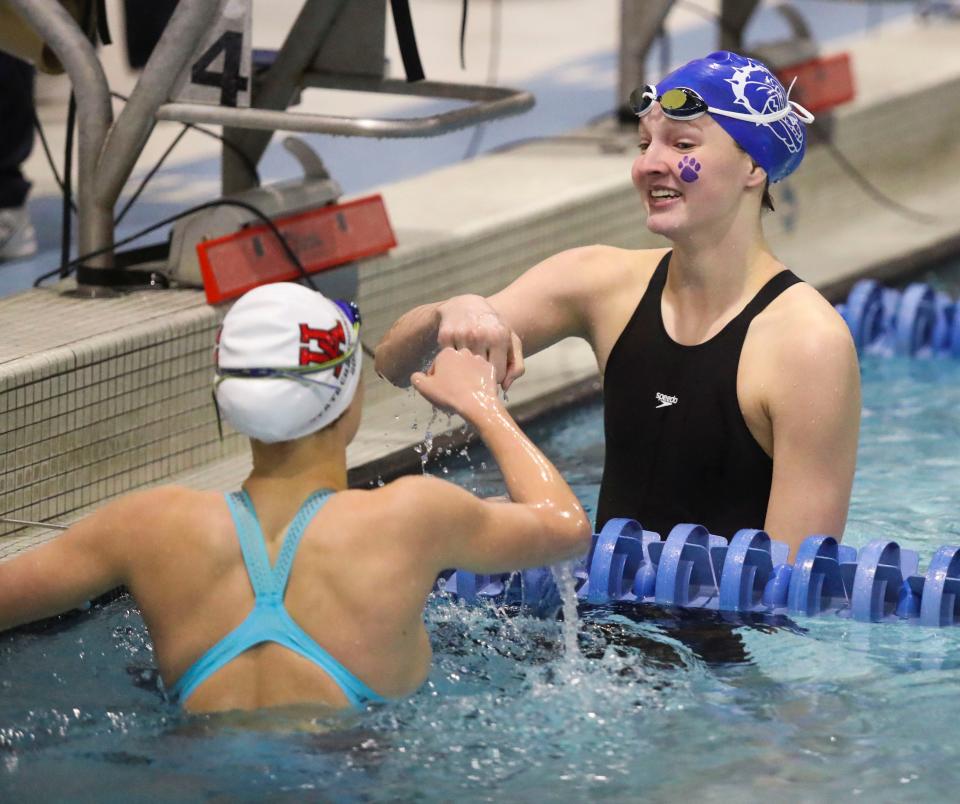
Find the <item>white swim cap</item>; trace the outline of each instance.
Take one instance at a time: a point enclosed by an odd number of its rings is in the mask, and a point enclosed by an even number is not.
[[[227,420],[238,432],[267,443],[293,440],[320,430],[335,421],[348,407],[356,391],[361,372],[360,317],[355,304],[329,300],[320,293],[294,283],[274,283],[252,289],[241,297],[226,315],[219,334],[216,355],[215,399]]]

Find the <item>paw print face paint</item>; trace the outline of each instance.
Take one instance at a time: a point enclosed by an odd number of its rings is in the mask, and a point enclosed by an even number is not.
[[[690,156],[684,156],[677,166],[680,171],[680,178],[687,183],[691,183],[698,180],[700,171],[702,166],[697,160]]]

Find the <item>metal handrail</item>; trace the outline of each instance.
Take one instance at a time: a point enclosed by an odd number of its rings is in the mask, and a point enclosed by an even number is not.
[[[312,132],[371,137],[430,137],[495,118],[522,112],[533,106],[535,100],[529,92],[507,88],[424,81],[412,84],[388,79],[334,76],[301,71],[316,50],[317,42],[287,44],[277,57],[282,69],[269,73],[262,101],[267,107],[290,89],[291,76],[304,75],[304,85],[353,89],[469,101],[471,105],[442,113],[406,119],[356,118],[293,112],[267,108],[229,108],[190,103],[164,103],[187,60],[225,0],[181,0],[151,56],[125,108],[114,122],[106,78],[93,46],[58,0],[10,0],[12,5],[49,45],[70,76],[77,100],[79,140],[78,159],[78,245],[81,254],[95,254],[84,267],[100,269],[113,268],[113,208],[156,121],[208,122],[237,128]],[[327,30],[346,0],[307,0],[299,18],[309,30]],[[93,295],[110,292],[98,286],[80,286],[81,291]]]
[[[96,180],[99,155],[113,120],[107,80],[93,46],[74,19],[57,0],[10,0],[13,7],[44,40],[57,57],[71,78],[77,110],[78,158],[77,206],[78,210],[78,247],[82,255],[113,245],[112,205],[100,204],[96,192]],[[92,267],[112,267],[111,254],[105,253],[89,260]]]
[[[353,86],[338,85],[338,88],[356,88],[365,83],[374,88],[365,91],[400,92],[402,87],[417,87],[402,94],[426,97],[475,101],[470,106],[427,116],[407,118],[372,118],[339,116],[252,108],[230,108],[191,103],[169,103],[161,105],[156,112],[156,119],[184,122],[220,124],[240,128],[305,132],[381,138],[402,138],[436,136],[481,122],[526,111],[534,105],[535,99],[530,92],[502,87],[424,82],[413,84],[397,81],[367,82],[361,78],[350,82]]]

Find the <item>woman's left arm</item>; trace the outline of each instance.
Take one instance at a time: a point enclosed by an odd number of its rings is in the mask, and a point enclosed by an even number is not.
[[[769,388],[768,405],[773,437],[773,476],[765,527],[771,538],[788,543],[791,549],[790,561],[794,560],[800,543],[810,535],[825,534],[841,540],[846,521],[856,461],[861,407],[859,368],[855,349],[845,324],[837,317],[814,327],[805,326],[784,334]]]

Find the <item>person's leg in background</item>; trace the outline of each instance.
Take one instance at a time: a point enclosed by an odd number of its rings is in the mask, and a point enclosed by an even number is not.
[[[0,51],[0,262],[29,256],[35,253],[37,248],[36,236],[26,205],[30,184],[21,171],[21,166],[31,153],[34,137],[34,99],[33,95],[34,71],[32,65]]]

